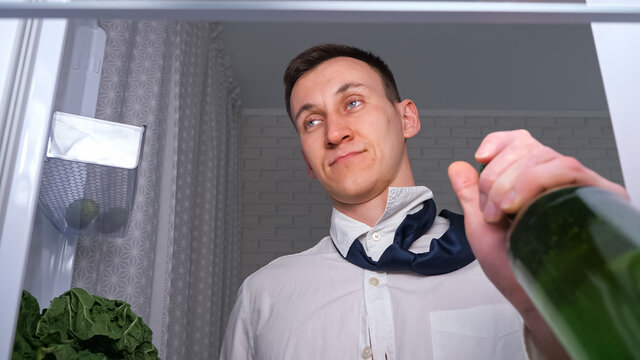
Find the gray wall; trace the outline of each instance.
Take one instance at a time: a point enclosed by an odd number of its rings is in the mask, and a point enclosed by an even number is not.
[[[331,206],[328,198],[317,182],[308,179],[300,152],[297,136],[285,113],[272,110],[246,110],[242,120],[240,157],[243,216],[242,255],[243,277],[248,275],[278,256],[302,251],[314,245],[328,233]],[[446,171],[449,164],[455,160],[473,161],[473,154],[484,135],[492,131],[525,128],[543,143],[565,154],[573,156],[588,166],[611,180],[622,183],[622,177],[610,122],[606,112],[596,111],[569,112],[513,111],[489,111],[456,110],[452,111],[421,111],[422,131],[407,143],[417,184],[425,185],[432,190],[438,207],[458,211],[460,208],[450,186]]]
[[[353,45],[372,51],[386,61],[394,73],[402,98],[412,98],[419,108],[434,109],[553,110],[590,110],[606,111],[607,107],[591,29],[588,24],[441,24],[435,23],[415,24],[284,23],[240,23],[224,23],[223,36],[239,86],[242,90],[242,101],[245,109],[284,107],[282,76],[288,62],[301,51],[318,43],[335,42]]]

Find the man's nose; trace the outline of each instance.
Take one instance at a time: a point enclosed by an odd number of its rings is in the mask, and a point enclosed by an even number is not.
[[[350,124],[347,119],[337,114],[327,116],[325,130],[326,128],[326,142],[328,147],[336,146],[340,144],[341,142],[346,141],[353,139],[353,132]]]

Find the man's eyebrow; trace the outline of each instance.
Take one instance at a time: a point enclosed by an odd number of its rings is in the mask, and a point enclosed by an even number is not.
[[[303,112],[312,108],[313,106],[314,105],[310,103],[306,103],[297,111],[295,116],[294,118],[294,122],[297,123],[297,121],[302,112]]]
[[[365,87],[367,86],[361,83],[345,83],[336,90],[335,95],[338,95],[347,91],[353,88]],[[310,109],[314,107],[314,105],[310,103],[307,103],[300,107],[300,108],[296,113],[293,121],[297,123],[298,117],[305,111]]]
[[[345,92],[350,89],[355,88],[362,87],[366,87],[364,84],[360,83],[346,83],[336,90],[335,94],[338,95]]]

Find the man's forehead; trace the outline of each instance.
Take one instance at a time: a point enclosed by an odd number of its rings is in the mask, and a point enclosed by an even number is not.
[[[324,62],[302,75],[293,86],[291,95],[292,103],[295,99],[296,95],[300,95],[301,90],[308,95],[316,95],[324,85],[330,87],[321,89],[334,94],[338,94],[348,89],[357,87],[368,88],[372,88],[378,86],[384,86],[382,78],[378,72],[368,64],[358,59],[347,57],[337,57]],[[306,85],[311,85],[308,89]]]
[[[299,81],[307,77],[318,76],[329,76],[339,71],[342,75],[349,74],[355,76],[365,77],[376,76],[380,78],[379,74],[372,66],[361,60],[349,57],[336,57],[325,61],[308,71],[300,77]]]

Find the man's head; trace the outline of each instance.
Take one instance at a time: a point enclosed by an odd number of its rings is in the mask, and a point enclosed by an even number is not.
[[[314,65],[305,65],[306,70],[290,70],[284,77],[293,79],[287,92],[288,108],[300,139],[302,152],[310,177],[317,179],[330,195],[336,208],[340,210],[347,206],[360,204],[382,196],[386,199],[386,191],[389,186],[413,186],[413,177],[408,158],[405,139],[413,136],[421,129],[416,107],[412,100],[389,99],[389,86],[377,68],[362,60],[349,56],[335,56],[319,61],[314,61]],[[294,63],[298,63],[302,55],[292,61],[288,69],[295,69]],[[304,53],[314,53],[314,48]],[[364,52],[352,50],[359,55]],[[395,89],[393,82],[391,88]]]
[[[340,57],[350,57],[365,62],[375,70],[380,75],[385,87],[385,93],[388,99],[393,103],[401,102],[401,100],[393,74],[385,62],[379,57],[370,52],[346,45],[332,44],[323,44],[311,48],[301,53],[290,62],[285,72],[283,80],[285,87],[285,105],[290,118],[294,121],[290,106],[291,93],[295,84],[300,77],[320,64],[333,58]]]

